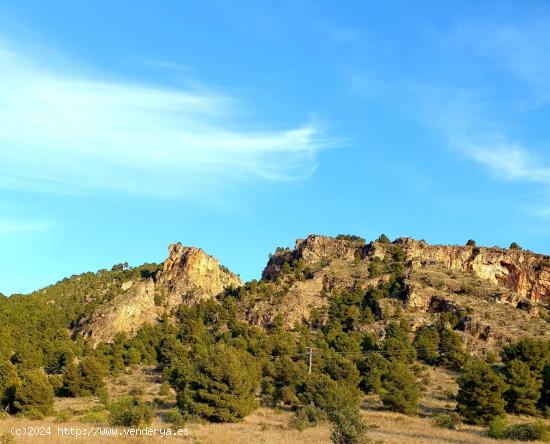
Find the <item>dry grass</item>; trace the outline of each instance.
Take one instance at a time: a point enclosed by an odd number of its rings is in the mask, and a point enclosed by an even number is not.
[[[22,437],[10,442],[25,443],[84,443],[149,443],[182,442],[198,444],[261,443],[271,444],[296,443],[329,443],[331,432],[328,423],[300,432],[288,426],[292,416],[291,412],[262,408],[257,410],[240,423],[228,424],[191,423],[187,425],[191,435],[184,437],[174,438],[121,436],[117,437],[69,437],[56,434],[59,427],[72,427],[84,430],[95,426],[108,427],[105,419],[94,422],[89,417],[105,418],[105,408],[96,398],[56,399],[55,410],[66,414],[62,422],[57,422],[55,416],[36,421],[15,417],[0,420],[0,444],[3,436],[9,436],[11,427],[50,427],[52,435],[43,437]],[[454,372],[422,365],[421,379],[426,384],[422,391],[424,395],[421,400],[418,416],[408,416],[384,410],[375,396],[366,397],[363,414],[371,428],[369,435],[372,443],[402,444],[425,443],[494,443],[498,442],[485,437],[485,428],[462,424],[457,430],[435,428],[431,422],[432,417],[440,413],[453,411],[455,404],[453,397],[457,390]],[[151,400],[158,396],[160,376],[150,367],[136,367],[129,373],[109,381],[108,385],[112,398],[126,393],[132,389],[141,392],[142,399]],[[156,415],[150,427],[166,430],[171,425],[164,420],[164,413],[175,405],[174,394],[164,399],[165,404],[156,410]],[[533,418],[510,417],[510,422],[533,422]],[[513,441],[497,441],[501,443],[510,443]]]

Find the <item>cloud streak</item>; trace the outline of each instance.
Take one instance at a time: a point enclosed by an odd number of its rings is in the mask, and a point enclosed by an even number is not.
[[[203,196],[232,185],[258,179],[269,181],[296,180],[306,178],[316,169],[318,152],[332,145],[324,136],[320,123],[313,121],[293,128],[275,129],[250,129],[243,124],[241,104],[235,98],[205,89],[179,90],[124,81],[99,80],[94,76],[70,72],[58,65],[52,66],[40,62],[27,52],[15,51],[0,41],[0,153],[0,188],[61,193],[122,192],[159,197],[178,198]]]

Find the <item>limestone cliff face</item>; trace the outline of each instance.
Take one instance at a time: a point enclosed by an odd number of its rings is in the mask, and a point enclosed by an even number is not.
[[[271,256],[262,274],[262,278],[266,280],[274,280],[281,272],[285,262],[290,263],[294,260],[302,260],[307,264],[314,264],[323,261],[328,262],[335,260],[353,261],[356,255],[364,255],[365,245],[346,240],[336,239],[331,237],[318,235],[311,235],[304,239],[297,239],[293,250],[287,249],[280,249]]]
[[[169,313],[181,303],[195,304],[202,300],[214,297],[230,287],[240,287],[242,283],[239,277],[220,265],[219,261],[198,248],[184,246],[180,243],[169,245],[169,255],[163,264],[163,268],[154,279],[143,280],[136,282],[129,281],[122,284],[119,295],[95,311],[81,326],[81,333],[92,340],[94,344],[112,341],[117,333],[121,332],[133,336],[145,323],[154,324],[164,313]]]
[[[154,301],[155,285],[153,280],[149,279],[148,281],[136,283],[129,281],[124,286],[126,291],[109,303],[96,310],[88,320],[86,320],[81,330],[84,337],[90,338],[95,345],[101,342],[111,342],[117,333],[125,333],[131,336],[135,334],[141,326],[147,323],[152,324],[156,322],[159,313]]]
[[[420,268],[430,261],[436,262],[451,270],[472,272],[477,276],[499,286],[517,293],[520,297],[534,301],[546,303],[550,302],[550,258],[527,251],[495,248],[456,246],[428,245],[427,243],[407,238],[401,238],[396,242],[402,246],[413,269]]]
[[[168,299],[167,301],[170,306],[177,306],[181,301],[193,304],[221,293],[228,287],[238,287],[242,285],[240,278],[220,265],[219,261],[198,248],[184,246],[180,243],[169,245],[169,257],[164,261],[163,269],[157,277],[157,288],[163,290]]]
[[[481,314],[491,310],[501,312],[513,310],[516,324],[518,319],[534,319],[533,325],[540,323],[536,316],[537,304],[548,304],[550,300],[550,257],[526,251],[479,247],[430,245],[423,241],[401,238],[392,244],[376,242],[364,243],[324,236],[312,235],[303,240],[297,240],[294,249],[278,249],[270,258],[263,272],[262,278],[285,290],[283,296],[256,303],[248,319],[256,323],[268,323],[277,315],[281,315],[289,326],[308,318],[312,308],[323,311],[328,307],[331,291],[335,289],[352,289],[359,285],[364,288],[389,279],[387,272],[379,273],[393,261],[396,249],[402,248],[406,292],[404,305],[420,318],[426,314],[444,311],[457,312],[465,307],[477,306],[477,312],[469,321],[464,323],[464,331],[484,330],[479,337],[484,340],[489,336]],[[307,275],[296,275],[295,265],[308,268]]]

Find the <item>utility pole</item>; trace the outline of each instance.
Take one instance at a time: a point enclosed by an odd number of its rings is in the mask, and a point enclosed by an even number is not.
[[[308,373],[311,373],[312,369],[312,365],[313,349],[312,347],[308,347],[309,363]]]

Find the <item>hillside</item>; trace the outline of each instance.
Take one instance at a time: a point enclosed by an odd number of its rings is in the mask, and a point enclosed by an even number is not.
[[[331,433],[350,433],[357,444],[365,430],[384,442],[435,442],[444,435],[422,433],[442,416],[448,442],[480,442],[491,419],[507,412],[511,423],[550,414],[550,257],[514,247],[510,249],[437,245],[402,237],[392,242],[384,236],[370,243],[350,234],[333,237],[312,235],[296,242],[294,249],[279,248],[270,256],[260,279],[242,283],[239,277],[201,249],[172,243],[165,262],[132,268],[128,264],[71,277],[28,295],[17,295],[0,299],[0,404],[20,418],[48,418],[56,411],[64,421],[94,421],[103,425],[192,424],[200,441],[211,442],[211,433],[227,433],[234,437],[246,432],[264,441],[251,424],[261,421],[261,430],[272,430],[274,434],[264,442],[311,440],[329,441]],[[488,388],[465,395],[480,373]],[[132,424],[119,423],[113,417],[118,409],[130,409],[122,417],[134,417]],[[493,409],[480,415],[472,404],[480,393],[493,399],[479,399],[479,405]],[[243,422],[241,427],[228,428],[212,424]],[[405,429],[398,433],[389,426],[399,420]],[[82,404],[82,414],[73,406]],[[260,404],[265,410],[254,413]]]

